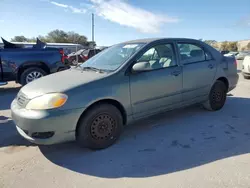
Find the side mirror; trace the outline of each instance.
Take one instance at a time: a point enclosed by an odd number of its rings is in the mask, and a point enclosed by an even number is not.
[[[134,64],[132,68],[132,71],[135,72],[141,72],[151,70],[151,67],[149,62],[138,62]]]

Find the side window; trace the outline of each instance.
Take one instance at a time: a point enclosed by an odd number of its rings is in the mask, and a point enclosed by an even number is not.
[[[206,51],[205,57],[206,55],[206,60],[212,60],[213,59],[211,54],[207,52]]]
[[[152,48],[150,49],[142,55],[140,59],[138,61],[142,62],[143,61],[149,61],[154,59],[156,55],[154,55],[158,53],[156,52],[155,48]]]
[[[93,57],[95,55],[94,52],[95,54],[94,50],[90,50],[89,53],[88,57]]]
[[[206,59],[207,54],[205,53],[203,49],[198,46],[193,44],[183,43],[178,43],[178,47],[180,52],[181,62],[184,64],[186,64],[200,62],[205,61]],[[210,57],[211,59],[211,54]]]
[[[145,61],[149,62],[152,70],[157,69],[165,68],[175,66],[177,65],[176,60],[175,54],[174,53],[174,49],[172,44],[161,44],[163,45],[158,45],[151,48],[147,51],[139,58],[137,62],[140,62]]]

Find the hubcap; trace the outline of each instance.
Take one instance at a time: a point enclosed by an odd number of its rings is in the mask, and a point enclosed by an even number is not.
[[[94,139],[99,140],[109,139],[113,137],[113,133],[116,127],[115,125],[115,121],[111,116],[106,114],[102,114],[102,115],[97,116],[93,121],[91,125],[91,134]]]
[[[43,76],[42,73],[36,71],[32,71],[34,72],[29,73],[26,78],[26,83],[28,83],[32,81],[42,77]]]
[[[221,101],[223,97],[223,93],[219,91],[214,91],[212,95],[212,97],[213,101],[217,103],[217,102],[221,102]]]

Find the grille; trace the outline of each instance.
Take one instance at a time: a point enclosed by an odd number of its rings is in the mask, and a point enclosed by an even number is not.
[[[17,102],[17,104],[21,107],[25,107],[29,100],[28,99],[23,93],[19,92],[16,98]]]

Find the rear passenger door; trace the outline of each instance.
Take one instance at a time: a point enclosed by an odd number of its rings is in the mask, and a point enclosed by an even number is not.
[[[216,71],[216,62],[208,51],[199,44],[186,42],[178,42],[177,45],[178,45],[179,55],[180,61],[183,67],[183,95],[182,93],[183,102],[188,104],[198,102],[206,97],[210,90]]]

